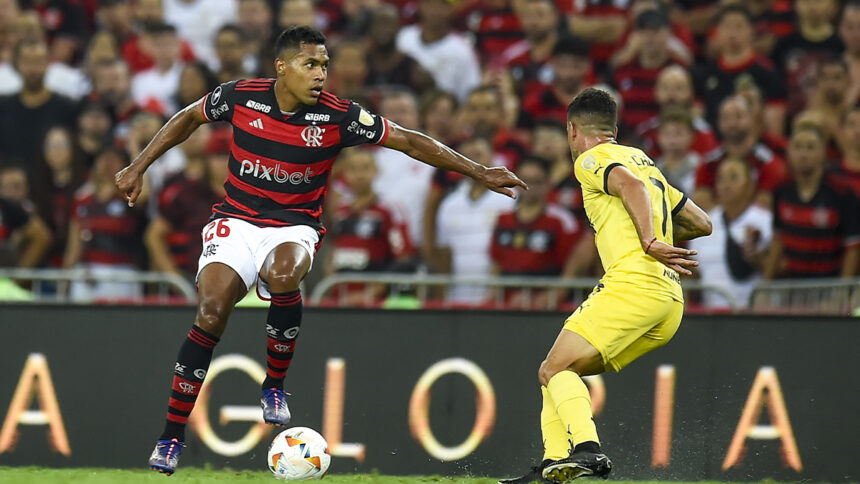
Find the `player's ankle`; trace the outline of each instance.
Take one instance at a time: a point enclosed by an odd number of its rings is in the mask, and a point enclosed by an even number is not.
[[[578,444],[574,447],[573,451],[574,453],[578,452],[601,453],[601,451],[599,443],[592,441],[587,441]]]

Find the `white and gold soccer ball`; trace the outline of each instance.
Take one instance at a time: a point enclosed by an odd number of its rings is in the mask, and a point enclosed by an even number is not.
[[[329,469],[331,458],[327,451],[327,442],[319,433],[312,429],[305,427],[295,427],[283,431],[276,436],[268,449],[267,462],[269,468],[276,478],[283,480],[313,480],[323,478]]]

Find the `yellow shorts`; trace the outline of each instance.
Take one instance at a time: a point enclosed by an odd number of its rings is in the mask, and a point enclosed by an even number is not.
[[[566,321],[563,328],[583,336],[602,355],[605,369],[611,368],[617,372],[639,357],[667,343],[678,329],[683,314],[683,303],[664,296],[652,295],[645,289],[639,286],[614,283],[609,286],[599,285]]]

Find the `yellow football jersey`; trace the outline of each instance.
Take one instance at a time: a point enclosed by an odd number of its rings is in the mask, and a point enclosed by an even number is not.
[[[581,184],[585,211],[589,221],[596,233],[595,241],[605,273],[603,282],[608,284],[615,281],[641,285],[645,289],[662,293],[678,301],[683,301],[678,273],[646,254],[641,246],[636,229],[620,198],[608,194],[608,176],[611,170],[619,166],[624,166],[643,182],[650,196],[653,218],[654,234],[659,240],[669,244],[673,243],[672,215],[683,207],[686,196],[668,183],[653,161],[640,149],[611,143],[603,143],[584,152],[575,161],[575,175]]]

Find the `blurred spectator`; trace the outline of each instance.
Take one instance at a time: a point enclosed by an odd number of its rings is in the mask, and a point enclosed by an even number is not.
[[[316,20],[322,24],[327,25],[333,35],[349,38],[364,38],[368,33],[373,11],[382,4],[382,0],[323,0],[316,3],[316,10],[320,12]],[[334,13],[332,7],[336,8],[338,12]]]
[[[589,266],[592,260],[574,260],[574,249],[584,230],[569,211],[548,202],[548,197],[552,187],[550,176],[550,162],[543,158],[528,155],[521,162],[516,173],[530,188],[521,191],[514,210],[501,213],[496,221],[490,249],[490,256],[493,262],[493,273],[506,276],[555,276],[570,277],[582,275],[582,269]],[[553,291],[540,290],[536,291],[510,290],[506,292],[506,302],[516,307],[529,308],[540,308],[555,307],[558,301],[549,301]]]
[[[573,172],[573,165],[567,138],[566,125],[554,119],[547,119],[539,121],[533,133],[532,142],[532,153],[551,161],[549,173],[551,187],[548,199],[550,203],[563,207],[576,216],[579,224],[584,225],[588,223],[584,212],[581,187]]]
[[[437,87],[453,94],[462,101],[480,82],[480,64],[472,47],[466,39],[452,31],[452,5],[445,0],[420,0],[419,5],[420,20],[418,24],[402,28],[397,36],[396,43],[398,49],[411,57],[433,76]]]
[[[113,34],[106,30],[101,30],[96,32],[91,36],[84,55],[82,66],[84,70],[90,78],[94,75],[95,67],[100,63],[112,60],[120,56],[119,48]]]
[[[318,27],[317,16],[314,7],[314,3],[310,0],[284,0],[280,6],[278,21],[278,27],[283,30],[291,26],[307,26]],[[328,28],[322,28],[328,32]]]
[[[80,267],[95,275],[108,275],[128,273],[143,268],[144,254],[142,243],[142,235],[145,227],[144,204],[138,204],[130,208],[122,195],[118,193],[114,185],[114,175],[128,164],[128,158],[122,151],[109,147],[98,156],[90,176],[90,181],[85,190],[81,190],[76,197],[69,229],[68,242],[63,264],[65,268]],[[76,281],[71,284],[70,297],[76,301],[101,300],[112,300],[139,297],[142,291],[139,284],[131,283]]]
[[[788,141],[781,133],[776,133],[765,130],[764,114],[765,106],[762,90],[755,83],[750,77],[742,77],[737,80],[735,84],[735,94],[740,96],[746,100],[751,112],[752,128],[762,144],[768,148],[781,158],[785,158]]]
[[[122,54],[130,70],[133,74],[153,68],[155,64],[154,52],[155,48],[150,37],[142,34],[147,26],[164,23],[163,5],[161,0],[136,0],[134,7],[135,29],[134,34],[129,37],[123,39],[121,48]],[[186,40],[180,39],[180,59],[187,62],[195,60],[195,56],[191,46]]]
[[[38,202],[39,214],[53,234],[53,242],[47,256],[47,264],[52,267],[61,267],[64,251],[66,246],[75,193],[82,184],[85,177],[84,163],[76,151],[71,133],[67,128],[55,127],[47,132],[43,145],[43,158],[48,173],[40,179],[41,186],[38,191],[40,195]],[[89,119],[81,124],[92,124]],[[97,111],[89,110],[84,113],[93,113]],[[102,145],[98,148],[102,149],[107,145]]]
[[[553,75],[550,84],[536,84],[524,93],[522,101],[522,107],[524,119],[521,123],[524,127],[531,127],[535,120],[547,118],[554,118],[566,123],[566,110],[569,103],[580,91],[589,85],[589,76],[591,72],[591,65],[588,55],[588,45],[581,39],[574,37],[563,37],[557,41],[553,49],[550,61]]]
[[[803,110],[815,86],[818,67],[822,60],[841,54],[843,45],[832,22],[838,12],[837,0],[795,0],[797,28],[794,32],[781,39],[776,45],[771,56],[775,62],[787,91],[787,113],[792,116]]]
[[[583,1],[569,1],[574,6],[568,17],[569,27],[571,34],[589,41],[592,45],[589,57],[594,64],[595,70],[599,75],[603,75],[612,54],[616,50],[624,35],[628,26],[627,10],[632,2],[628,0],[587,0]]]
[[[716,38],[720,47],[717,59],[713,61],[708,61],[697,70],[695,83],[697,92],[704,102],[706,118],[713,126],[716,122],[720,105],[724,99],[734,93],[736,83],[739,78],[750,77],[763,92],[765,104],[765,130],[779,134],[784,133],[785,113],[785,92],[784,85],[767,59],[760,58],[754,48],[754,32],[751,16],[745,8],[739,5],[729,5],[722,9],[717,19]]]
[[[12,201],[0,197],[0,246],[5,246],[6,250],[14,251],[17,255],[17,267],[31,268],[36,267],[42,259],[43,255],[50,245],[51,238],[49,230],[37,216],[29,214],[19,205]]]
[[[180,77],[179,88],[177,92],[175,103],[180,109],[193,103],[199,100],[206,94],[214,90],[219,83],[215,76],[208,68],[205,63],[199,62],[193,62],[184,65],[181,72]]]
[[[49,60],[45,70],[43,83],[48,90],[75,99],[80,98],[89,88],[86,77],[79,69],[63,63]],[[13,46],[23,42],[45,42],[45,33],[41,25],[39,17],[34,12],[26,12],[17,16],[9,39]],[[11,62],[0,62],[0,94],[12,94],[20,92],[24,82],[20,73],[14,65],[14,49],[13,47]]]
[[[845,50],[842,57],[849,69],[850,87],[846,95],[846,101],[851,105],[856,104],[860,98],[860,0],[847,0],[843,7],[838,30],[839,36],[844,45]]]
[[[96,102],[92,102],[84,105],[78,117],[74,151],[79,151],[82,159],[84,169],[89,169],[94,163],[95,157],[113,141],[111,116],[104,105]],[[49,163],[47,168],[52,168]]]
[[[156,108],[162,114],[169,116],[176,112],[179,108],[174,102],[174,98],[179,88],[179,83],[182,67],[180,60],[180,46],[175,27],[168,24],[163,23],[148,25],[144,35],[153,48],[153,56],[155,63],[153,67],[134,75],[131,84],[131,90],[132,98],[140,105],[148,105]]]
[[[502,125],[507,129],[515,129],[516,125],[520,118],[520,98],[518,94],[512,77],[507,69],[503,68],[489,68],[483,71],[481,84],[484,86],[490,86],[496,89],[500,96],[502,111]],[[523,139],[528,139],[528,133],[520,130],[516,132],[521,135]]]
[[[687,194],[692,194],[695,187],[695,179],[696,171],[702,161],[701,155],[691,149],[694,135],[693,121],[688,110],[682,109],[668,109],[660,112],[660,125],[658,129],[658,145],[662,156],[654,160],[657,166],[671,185]]]
[[[781,277],[795,278],[852,277],[857,273],[857,266],[860,259],[860,209],[856,198],[845,182],[826,172],[826,137],[820,129],[810,123],[796,126],[789,144],[788,156],[793,178],[774,192],[773,207],[775,239],[767,258],[765,273],[766,280]]]
[[[39,16],[41,24],[47,35],[47,39],[50,45],[50,60],[68,64],[73,63],[80,47],[80,42],[87,37],[86,26],[86,14],[83,6],[78,3],[65,0],[18,0],[22,10],[31,10]]]
[[[680,42],[673,38],[669,26],[668,16],[660,10],[645,10],[635,20],[635,27],[627,42],[611,60],[611,64],[614,68],[612,79],[624,102],[624,110],[620,114],[623,122],[635,129],[642,123],[657,115],[659,107],[654,98],[654,91],[657,77],[663,68],[671,64],[689,64],[692,60],[690,54]]]
[[[112,35],[116,42],[121,45],[130,40],[136,36],[134,8],[130,0],[99,0],[96,12],[96,20],[99,27]],[[147,3],[139,0],[135,3]]]
[[[76,107],[71,100],[48,90],[44,83],[45,73],[48,63],[48,53],[46,43],[39,41],[21,41],[15,48],[15,66],[23,81],[21,91],[14,95],[0,98],[0,157],[16,161],[26,168],[29,178],[38,174],[37,161],[40,157],[42,139],[49,128],[55,125],[69,126],[73,123]]]
[[[93,91],[90,96],[90,102],[99,102],[105,105],[109,111],[114,123],[114,136],[121,139],[126,136],[130,119],[141,110],[141,106],[136,103],[132,97],[131,90],[131,78],[128,66],[120,58],[100,63],[96,67],[93,82]]]
[[[215,58],[213,50],[215,35],[219,28],[228,23],[236,21],[237,15],[237,0],[163,0],[164,16],[164,21],[173,26],[181,37],[189,41],[192,46],[195,57],[206,62],[213,68],[212,62]]]
[[[553,75],[550,60],[560,35],[559,15],[553,0],[522,0],[515,3],[515,8],[522,30],[523,38],[506,49],[501,55],[500,62],[508,67],[517,85],[521,90],[525,89],[533,83],[551,83]]]
[[[476,0],[461,14],[466,20],[466,25],[475,38],[475,46],[484,65],[496,65],[503,52],[520,38],[523,34],[518,16],[514,14],[510,0]]]
[[[751,166],[758,191],[757,201],[765,206],[769,206],[771,201],[771,192],[784,181],[786,169],[784,160],[762,143],[754,126],[754,120],[750,105],[743,97],[737,95],[724,100],[719,111],[719,129],[722,140],[721,146],[706,157],[705,162],[700,165],[696,173],[696,187],[692,198],[705,210],[710,210],[714,205],[713,190],[717,168],[724,159],[731,157],[743,159]]]
[[[497,89],[491,86],[480,86],[470,93],[462,109],[460,117],[463,128],[463,135],[476,136],[486,138],[491,141],[494,152],[494,166],[503,166],[514,169],[525,150],[525,145],[514,133],[504,125],[505,120],[502,97]]]
[[[692,240],[689,244],[689,248],[698,252],[698,273],[701,280],[708,285],[721,287],[732,295],[737,306],[746,308],[754,286],[761,280],[765,254],[771,242],[773,217],[769,210],[753,203],[755,192],[755,186],[749,166],[745,161],[737,158],[729,158],[721,164],[717,171],[715,187],[717,205],[708,213],[714,227],[711,236]],[[729,309],[733,305],[717,292],[704,291],[704,305],[710,309],[718,308]]]
[[[396,210],[381,202],[373,189],[374,179],[377,173],[373,156],[370,151],[359,148],[348,151],[342,162],[344,180],[352,196],[348,202],[340,205],[333,215],[330,233],[332,246],[326,266],[326,274],[345,271],[354,272],[378,272],[395,270],[397,264],[403,264],[412,256],[413,250],[407,228]],[[363,284],[338,287],[337,296],[342,304],[358,305],[367,300],[367,290]],[[384,295],[385,286],[375,285],[370,288],[373,302]]]
[[[345,99],[354,99],[366,96],[365,82],[368,74],[367,51],[361,43],[354,41],[344,41],[333,51],[331,61],[330,74],[326,83],[326,89]]]
[[[219,83],[223,83],[238,79],[250,78],[254,76],[244,68],[244,64],[247,51],[246,48],[246,41],[242,30],[237,26],[233,24],[226,24],[219,29],[215,39],[215,51],[218,62],[219,68],[216,74]]]
[[[824,123],[824,128],[829,139],[834,139],[838,137],[841,124],[851,106],[848,102],[847,96],[850,88],[850,81],[848,67],[841,58],[831,58],[820,61],[815,75],[814,86],[809,98],[807,106],[808,110],[819,113]]]
[[[440,249],[437,253],[437,267],[456,276],[491,276],[491,262],[489,250],[494,228],[498,214],[513,209],[514,201],[490,191],[482,184],[469,179],[464,181],[441,202],[436,219],[436,244]],[[459,151],[469,158],[485,166],[492,166],[492,147],[488,139],[477,137],[463,142],[459,147]],[[488,293],[487,288],[482,286],[454,285],[449,289],[447,301],[457,304],[480,304],[486,300]]]
[[[860,106],[855,106],[846,114],[839,138],[842,155],[841,163],[838,165],[839,176],[847,182],[857,196],[860,197]]]
[[[12,57],[12,53],[14,46],[18,39],[15,22],[20,13],[17,0],[0,0],[0,65],[10,61]]]
[[[222,200],[225,194],[223,185],[228,173],[229,145],[220,146],[217,139],[210,137],[208,126],[201,126],[180,146],[186,154],[186,165],[183,171],[167,179],[164,187],[158,195],[158,213],[149,224],[144,239],[148,251],[150,264],[153,270],[181,275],[190,281],[195,279],[198,260],[202,251],[201,229],[208,223],[212,206]]]
[[[403,209],[411,240],[420,246],[423,240],[423,228],[422,219],[429,190],[434,172],[434,167],[418,161],[399,151],[386,149],[373,151],[377,173],[373,181],[373,189],[382,202],[399,207]],[[380,104],[380,115],[404,128],[416,130],[420,128],[417,100],[411,92],[404,90],[387,90]]]
[[[0,168],[0,198],[16,203],[29,214],[35,214],[35,205],[31,198],[31,188],[26,171],[22,167],[14,166]]]
[[[662,69],[657,76],[654,88],[654,98],[659,107],[660,112],[681,109],[689,112],[692,119],[694,131],[691,149],[703,157],[718,147],[719,142],[710,124],[702,117],[695,113],[693,82],[689,71],[680,65],[671,65]],[[660,122],[659,114],[639,124],[636,128],[636,133],[642,140],[642,148],[651,158],[658,158],[661,154],[659,145],[657,141]]]
[[[246,63],[245,68],[251,67],[256,72],[267,69],[265,73],[256,75],[269,76],[274,76],[274,69],[269,60],[274,58],[273,28],[274,24],[272,6],[265,0],[239,0],[238,9],[237,25],[242,31],[246,53],[253,61],[253,65],[249,66]]]
[[[434,86],[433,77],[413,59],[397,49],[396,42],[396,37],[400,27],[400,19],[396,8],[388,4],[383,4],[373,11],[368,38],[368,51],[371,55],[366,55],[367,67],[367,85],[372,86],[397,85],[409,86],[418,94]]]
[[[452,120],[456,118],[458,105],[456,98],[452,95],[443,91],[433,90],[425,93],[421,98],[421,121],[425,133],[445,144],[451,144],[453,135],[452,131],[453,125]]]

